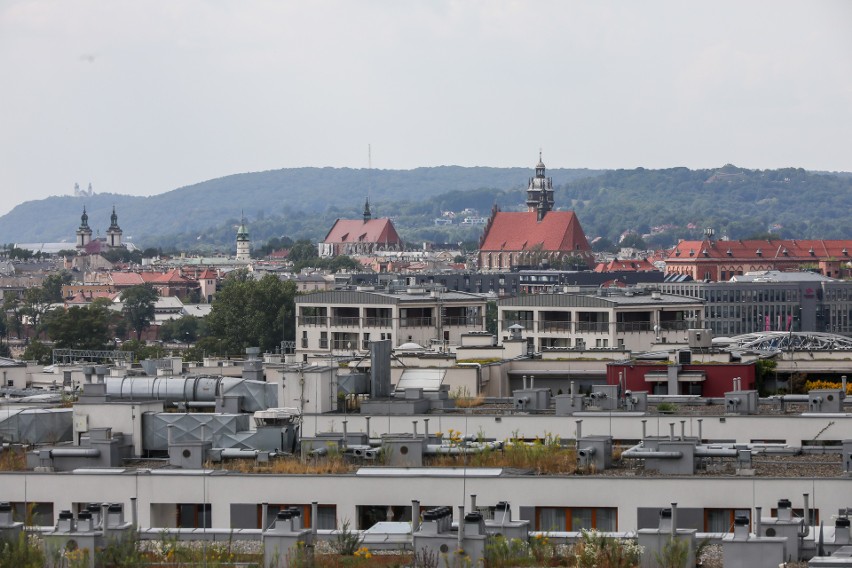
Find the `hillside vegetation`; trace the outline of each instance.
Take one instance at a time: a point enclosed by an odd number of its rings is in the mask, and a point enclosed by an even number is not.
[[[0,239],[4,242],[55,242],[73,239],[84,204],[88,210],[91,229],[104,233],[114,204],[124,233],[138,245],[208,251],[232,249],[241,210],[245,213],[252,240],[258,245],[273,237],[321,239],[337,218],[360,218],[365,198],[369,193],[373,216],[391,216],[404,240],[414,243],[422,241],[453,242],[476,241],[483,227],[433,224],[442,211],[471,208],[486,216],[495,202],[504,210],[522,209],[527,181],[534,171],[529,168],[468,168],[451,166],[410,170],[363,170],[324,168],[301,168],[232,175],[144,198],[105,193],[85,198],[65,196],[24,203],[0,219]],[[852,238],[852,230],[846,222],[852,201],[852,176],[810,172],[800,169],[746,170],[727,165],[717,170],[647,169],[604,171],[552,169],[547,173],[554,178],[556,207],[576,210],[588,237],[602,236],[615,241],[623,231],[653,234],[648,243],[658,246],[673,244],[679,238],[699,238],[703,227],[713,227],[718,235],[735,239],[770,233],[785,238]]]

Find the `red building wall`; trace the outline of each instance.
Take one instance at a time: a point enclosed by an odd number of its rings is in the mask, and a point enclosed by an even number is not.
[[[695,363],[697,364],[681,365],[680,372],[704,372],[706,377],[702,385],[701,395],[705,397],[724,397],[724,393],[734,390],[733,385],[734,378],[741,378],[741,389],[746,390],[752,390],[756,389],[755,363],[725,363],[707,364]],[[625,389],[633,391],[647,391],[652,394],[655,382],[645,380],[645,374],[650,373],[666,373],[670,366],[664,364],[633,361],[626,363],[612,363],[607,366],[607,384],[614,385],[619,384],[619,377],[622,372],[625,382]],[[679,386],[681,390],[678,394],[688,394],[688,384],[680,381]]]

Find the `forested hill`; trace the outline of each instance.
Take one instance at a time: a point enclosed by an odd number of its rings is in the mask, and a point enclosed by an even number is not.
[[[393,215],[395,202],[418,201],[444,193],[462,193],[481,188],[504,190],[525,188],[529,176],[533,175],[533,168],[504,168],[444,166],[401,170],[381,170],[334,168],[294,168],[233,175],[207,181],[150,197],[137,197],[106,193],[88,197],[59,196],[21,204],[0,218],[0,242],[60,242],[66,238],[73,242],[84,204],[89,215],[89,226],[103,234],[109,224],[111,209],[115,205],[124,234],[132,236],[135,242],[146,243],[178,238],[176,242],[214,243],[222,232],[223,243],[233,241],[231,225],[237,224],[242,210],[252,228],[258,220],[276,219],[285,223],[270,234],[275,235],[312,236],[322,233],[329,228],[315,223],[344,216],[361,215],[368,194],[376,214]],[[596,171],[584,169],[552,169],[547,173],[562,182],[594,175]],[[263,228],[257,237],[264,237]]]
[[[363,170],[324,168],[302,168],[233,175],[146,198],[107,194],[84,198],[64,196],[26,203],[0,218],[1,242],[56,242],[65,239],[72,243],[84,204],[93,230],[104,234],[114,204],[124,233],[140,246],[203,250],[232,248],[241,209],[245,215],[253,243],[260,244],[273,237],[322,239],[336,218],[359,218],[369,193],[373,216],[391,216],[403,238],[412,243],[423,241],[454,242],[476,240],[483,227],[433,224],[442,211],[471,208],[486,216],[495,202],[504,210],[522,209],[528,178],[535,172],[530,168],[468,168],[451,166],[410,170]],[[588,237],[604,236],[614,241],[624,230],[653,235],[649,244],[662,246],[699,235],[704,227],[713,227],[718,235],[734,239],[767,234],[793,238],[852,238],[848,217],[852,204],[852,177],[845,174],[813,173],[801,169],[747,170],[728,165],[715,170],[645,169],[604,171],[552,169],[546,173],[554,179],[556,208],[575,209]]]
[[[852,238],[852,226],[849,221],[852,204],[852,178],[845,175],[812,173],[801,169],[747,170],[728,165],[716,170],[691,170],[684,168],[657,170],[638,169],[609,171],[599,176],[567,184],[556,195],[557,202],[574,207],[587,234],[612,238],[625,230],[634,230],[641,234],[653,232],[651,228],[670,226],[650,244],[674,243],[676,238],[699,237],[704,227],[714,227],[717,237],[726,235],[733,240],[770,233],[781,238]]]

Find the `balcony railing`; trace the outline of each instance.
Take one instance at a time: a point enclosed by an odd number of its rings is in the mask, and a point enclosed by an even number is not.
[[[502,325],[502,329],[507,330],[514,325],[518,325],[522,326],[526,330],[534,330],[534,322],[531,320],[503,320]]]
[[[597,332],[604,333],[609,331],[610,322],[593,322],[581,321],[576,323],[576,332]]]
[[[442,318],[442,325],[449,327],[478,327],[482,325],[481,318],[476,316],[466,317],[468,316],[446,316]]]
[[[388,317],[365,317],[364,320],[364,327],[377,327],[388,328],[392,327],[392,319]]]
[[[405,318],[400,318],[400,327],[433,327],[435,324],[435,318],[428,317],[424,318],[416,318],[409,317]]]
[[[539,322],[539,327],[541,332],[551,332],[549,333],[557,332],[572,333],[572,321],[549,321],[545,320]]]
[[[616,332],[625,332],[629,333],[642,332],[648,332],[652,330],[652,323],[649,321],[631,321],[629,322],[617,322],[616,327]]]
[[[694,327],[698,324],[693,321],[685,321],[680,320],[676,321],[663,321],[659,323],[661,330],[672,331],[683,331]]]
[[[341,327],[360,327],[360,317],[341,317],[335,316],[331,318],[331,325]]]
[[[332,340],[332,350],[345,351],[353,351],[358,350],[358,340]]]
[[[327,326],[327,316],[299,316],[299,325],[308,326]]]

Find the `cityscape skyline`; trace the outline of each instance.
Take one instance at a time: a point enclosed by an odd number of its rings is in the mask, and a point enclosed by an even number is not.
[[[440,165],[526,167],[540,147],[549,168],[718,167],[728,162],[751,169],[798,167],[815,170],[852,171],[843,141],[852,123],[852,78],[837,72],[835,63],[852,51],[852,39],[845,30],[852,8],[843,2],[678,4],[673,2],[630,3],[432,3],[401,5],[388,2],[303,4],[221,3],[198,0],[178,5],[94,1],[71,4],[37,0],[0,6],[0,59],[6,72],[5,104],[0,107],[0,151],[8,158],[0,174],[0,215],[23,201],[72,193],[75,181],[101,192],[146,196],[234,173],[304,166],[404,169]]]

